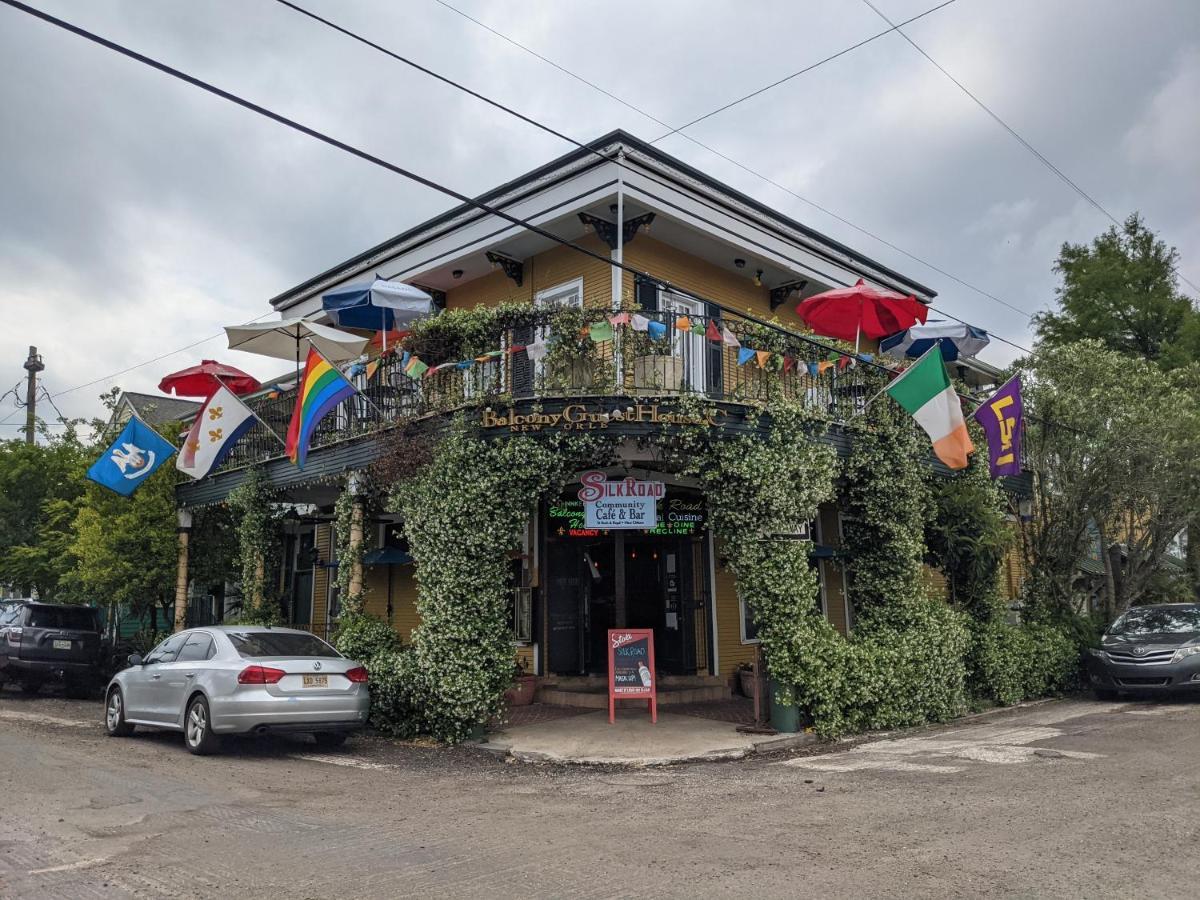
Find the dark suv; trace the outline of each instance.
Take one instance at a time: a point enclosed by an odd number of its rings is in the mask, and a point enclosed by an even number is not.
[[[1200,604],[1163,604],[1134,607],[1116,620],[1104,633],[1100,648],[1089,651],[1088,670],[1095,694],[1101,699],[1115,699],[1120,692],[1163,692],[1200,691]]]
[[[7,680],[19,682],[28,693],[36,693],[45,682],[63,679],[68,697],[86,697],[101,682],[102,632],[98,611],[92,607],[25,602],[0,612],[0,684]]]

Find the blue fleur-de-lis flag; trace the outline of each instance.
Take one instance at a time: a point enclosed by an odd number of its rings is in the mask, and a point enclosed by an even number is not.
[[[175,453],[175,448],[165,439],[135,416],[128,423],[113,443],[87,471],[86,475],[91,480],[124,496],[129,496],[155,471]]]

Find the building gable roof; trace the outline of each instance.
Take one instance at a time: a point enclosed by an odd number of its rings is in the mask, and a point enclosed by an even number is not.
[[[758,218],[800,235],[812,243],[879,273],[894,282],[928,298],[936,297],[936,292],[924,285],[781,213],[628,133],[618,129],[476,197],[477,202],[503,207],[541,189],[557,174],[567,175],[579,172],[581,167],[604,165],[601,155],[611,161],[623,153],[642,157],[668,169],[682,180],[694,183]],[[321,285],[352,276],[358,268],[381,256],[429,236],[457,227],[459,220],[471,214],[487,215],[469,203],[462,203],[319,274],[271,299],[272,307],[285,309],[300,301]]]

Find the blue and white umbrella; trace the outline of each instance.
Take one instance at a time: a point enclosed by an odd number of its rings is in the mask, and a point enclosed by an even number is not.
[[[939,345],[943,358],[947,361],[953,361],[963,357],[974,357],[991,342],[986,330],[962,323],[947,323],[938,321],[914,326],[903,332],[883,339],[880,344],[880,352],[898,358],[918,358],[935,345]]]
[[[411,325],[416,320],[429,316],[432,311],[433,299],[427,292],[408,284],[377,278],[372,281],[344,286],[323,295],[322,306],[338,326],[386,332]]]

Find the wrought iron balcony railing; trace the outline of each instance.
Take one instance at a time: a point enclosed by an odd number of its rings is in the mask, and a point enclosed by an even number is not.
[[[316,449],[392,426],[474,405],[493,405],[530,398],[659,397],[699,394],[713,400],[754,404],[782,394],[818,409],[835,421],[843,421],[861,410],[868,396],[882,384],[878,373],[841,363],[828,346],[805,335],[743,317],[731,309],[708,306],[713,316],[662,310],[638,312],[652,325],[647,332],[618,324],[610,339],[593,340],[588,326],[605,321],[611,310],[532,308],[519,321],[496,325],[492,333],[468,339],[451,331],[410,348],[428,369],[415,378],[404,372],[405,357],[395,350],[370,367],[355,365],[347,373],[361,393],[346,400],[319,424],[311,445]],[[260,423],[240,441],[224,465],[228,469],[281,457],[282,443]],[[294,387],[250,398],[247,403],[279,437],[285,436],[295,403]]]

